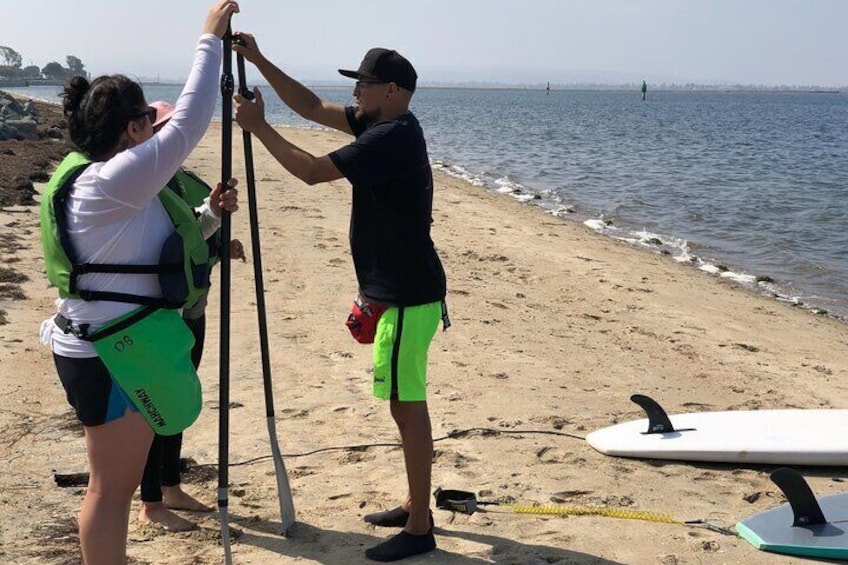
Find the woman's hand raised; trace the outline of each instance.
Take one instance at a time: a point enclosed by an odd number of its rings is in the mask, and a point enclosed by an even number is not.
[[[232,0],[219,0],[210,10],[206,18],[203,29],[203,33],[210,33],[222,38],[228,27],[230,19],[233,13],[237,13],[240,11],[238,3]]]

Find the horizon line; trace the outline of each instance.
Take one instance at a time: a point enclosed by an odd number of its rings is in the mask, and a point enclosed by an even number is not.
[[[448,89],[452,88],[483,89],[511,89],[515,90],[530,89],[547,90],[549,85],[550,90],[620,90],[641,87],[641,82],[608,83],[604,82],[515,82],[493,81],[429,81],[418,85],[416,89]],[[848,91],[848,85],[792,84],[749,83],[729,82],[722,83],[714,82],[691,82],[667,82],[647,83],[655,91],[670,90],[792,90],[841,92]],[[306,86],[326,88],[352,88],[352,84],[322,79],[300,81]],[[184,81],[176,79],[153,79],[153,77],[141,77],[137,79],[141,84],[156,85],[183,85]],[[271,86],[267,81],[262,80],[252,83],[258,86]]]

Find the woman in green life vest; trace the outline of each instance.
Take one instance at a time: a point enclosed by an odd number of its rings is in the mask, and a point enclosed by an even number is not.
[[[90,480],[79,516],[79,532],[83,561],[88,565],[112,565],[126,563],[126,545],[131,498],[139,483],[154,433],[153,426],[161,422],[166,428],[169,420],[151,404],[150,391],[140,385],[133,390],[124,390],[93,339],[105,327],[138,309],[141,300],[175,307],[165,281],[187,281],[183,263],[161,260],[166,251],[185,261],[183,241],[192,239],[191,226],[183,222],[186,232],[173,240],[179,219],[171,214],[175,201],[159,194],[203,136],[215,110],[222,57],[222,37],[239,4],[230,0],[216,0],[205,18],[186,85],[177,102],[174,116],[161,132],[153,133],[154,110],[148,106],[140,85],[123,75],[102,76],[91,81],[83,77],[72,77],[61,96],[70,136],[77,149],[60,167],[47,189],[53,197],[42,198],[42,237],[48,276],[59,292],[58,314],[42,323],[41,341],[51,347],[59,376],[70,403],[84,427]],[[218,185],[192,228],[206,237],[218,229],[222,209],[233,211],[237,208],[235,190]],[[191,344],[191,336],[180,319],[157,314],[176,311],[153,305],[147,319],[169,324],[156,328],[180,337],[180,344]],[[161,273],[108,270],[100,267],[157,265],[164,262],[178,268]],[[158,378],[145,363],[129,373],[135,378]],[[116,349],[134,350],[138,343],[129,338],[115,342]],[[131,336],[132,325],[116,331],[118,337]],[[202,286],[202,278],[193,277],[192,286]],[[166,243],[174,241],[178,244],[170,249]],[[191,290],[172,294],[187,296]]]

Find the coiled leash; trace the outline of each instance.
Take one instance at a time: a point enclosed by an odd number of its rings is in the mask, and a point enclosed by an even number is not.
[[[736,532],[729,529],[703,519],[686,521],[678,520],[667,514],[643,511],[604,507],[505,504],[495,501],[486,501],[478,500],[474,492],[450,489],[443,489],[439,486],[434,493],[437,508],[469,515],[479,512],[488,512],[481,506],[496,506],[503,507],[515,514],[547,515],[552,516],[596,516],[646,521],[690,526],[695,527],[702,527],[725,535],[736,536]]]

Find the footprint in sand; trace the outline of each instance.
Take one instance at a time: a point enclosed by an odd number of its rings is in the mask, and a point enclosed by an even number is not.
[[[289,474],[293,478],[300,478],[315,475],[317,471],[312,467],[305,466],[303,467],[297,467],[291,470]]]
[[[307,418],[310,414],[309,410],[301,409],[284,409],[279,411],[280,413],[288,418],[297,419]]]
[[[471,466],[473,466],[476,461],[474,458],[466,456],[460,453],[447,450],[445,451],[439,450],[435,450],[434,455],[434,463],[438,463],[440,465],[452,466],[457,469],[462,469]]]
[[[543,447],[536,452],[536,456],[540,463],[545,464],[558,464],[562,463],[573,464],[582,464],[586,462],[586,459],[572,452],[566,451],[562,449],[553,447]]]
[[[365,451],[353,450],[348,450],[337,456],[336,459],[340,464],[353,464],[363,462],[369,462],[375,460],[376,456]]]
[[[353,354],[349,352],[345,351],[334,351],[327,355],[329,359],[337,361],[342,360],[349,359],[353,358]]]

